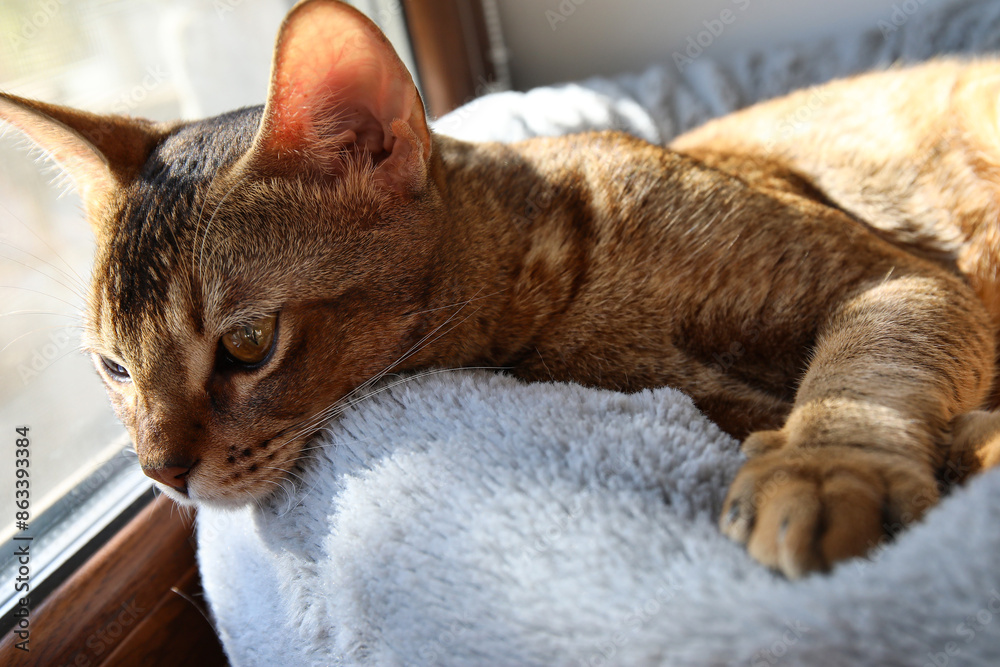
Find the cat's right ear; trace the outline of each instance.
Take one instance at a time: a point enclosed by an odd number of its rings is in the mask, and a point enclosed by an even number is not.
[[[321,174],[336,176],[344,172],[347,161],[358,160],[373,166],[375,184],[402,193],[418,190],[424,183],[432,146],[421,98],[405,66],[378,27],[360,11],[347,4],[332,0],[305,0],[294,7],[281,26],[275,50],[269,91],[260,127],[248,158],[249,165],[261,173],[272,175]]]
[[[0,120],[8,123],[23,133],[68,175],[81,195],[90,221],[99,235],[101,222],[96,214],[105,205],[110,194],[136,177],[152,150],[165,134],[164,130],[150,121],[119,116],[99,115],[61,106],[43,103],[0,92]]]

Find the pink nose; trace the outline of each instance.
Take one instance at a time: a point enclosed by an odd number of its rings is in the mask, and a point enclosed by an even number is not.
[[[149,477],[168,486],[172,487],[180,491],[186,491],[186,478],[192,466],[174,465],[159,467],[143,467],[143,472]]]

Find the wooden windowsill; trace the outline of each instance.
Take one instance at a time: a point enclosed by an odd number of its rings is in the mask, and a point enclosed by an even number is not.
[[[402,0],[412,47],[424,94],[427,107],[433,117],[438,117],[482,94],[495,78],[495,71],[489,55],[489,39],[481,0]]]
[[[12,631],[0,641],[0,664],[76,665],[86,667],[101,665],[227,665],[226,658],[205,613],[188,600],[200,602],[202,598],[192,537],[192,518],[162,495],[147,506],[65,582],[36,607],[31,606],[29,653],[14,648],[19,639]]]

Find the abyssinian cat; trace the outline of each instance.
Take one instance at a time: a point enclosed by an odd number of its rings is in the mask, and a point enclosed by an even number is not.
[[[660,385],[678,386],[727,432],[744,439],[749,459],[733,484],[719,523],[761,561],[794,577],[863,553],[892,527],[914,520],[936,501],[941,470],[959,461],[964,474],[997,462],[994,415],[972,411],[990,405],[1000,313],[995,186],[999,171],[995,105],[998,65],[945,63],[829,86],[828,101],[809,132],[777,133],[795,97],[724,119],[677,141],[677,152],[609,131],[511,144],[469,144],[429,132],[420,96],[396,54],[374,24],[350,6],[329,0],[297,4],[280,29],[266,104],[206,120],[165,124],[88,113],[2,94],[0,116],[35,140],[76,181],[98,244],[87,317],[86,343],[145,469],[177,501],[238,505],[270,494],[300,460],[310,435],[385,372],[473,366],[502,367],[523,380],[566,380],[625,391]]]

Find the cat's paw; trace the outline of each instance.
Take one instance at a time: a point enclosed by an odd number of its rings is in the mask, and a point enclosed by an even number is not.
[[[900,455],[846,446],[782,447],[780,431],[751,435],[744,448],[751,457],[738,473],[731,486],[720,519],[720,528],[730,539],[745,544],[751,557],[791,578],[797,578],[814,571],[828,571],[837,561],[863,555],[919,517],[938,501],[938,487],[933,473],[917,462]]]
[[[960,416],[952,422],[953,440],[945,473],[945,479],[950,482],[961,482],[971,475],[987,469],[1000,466],[1000,412],[974,411]]]

